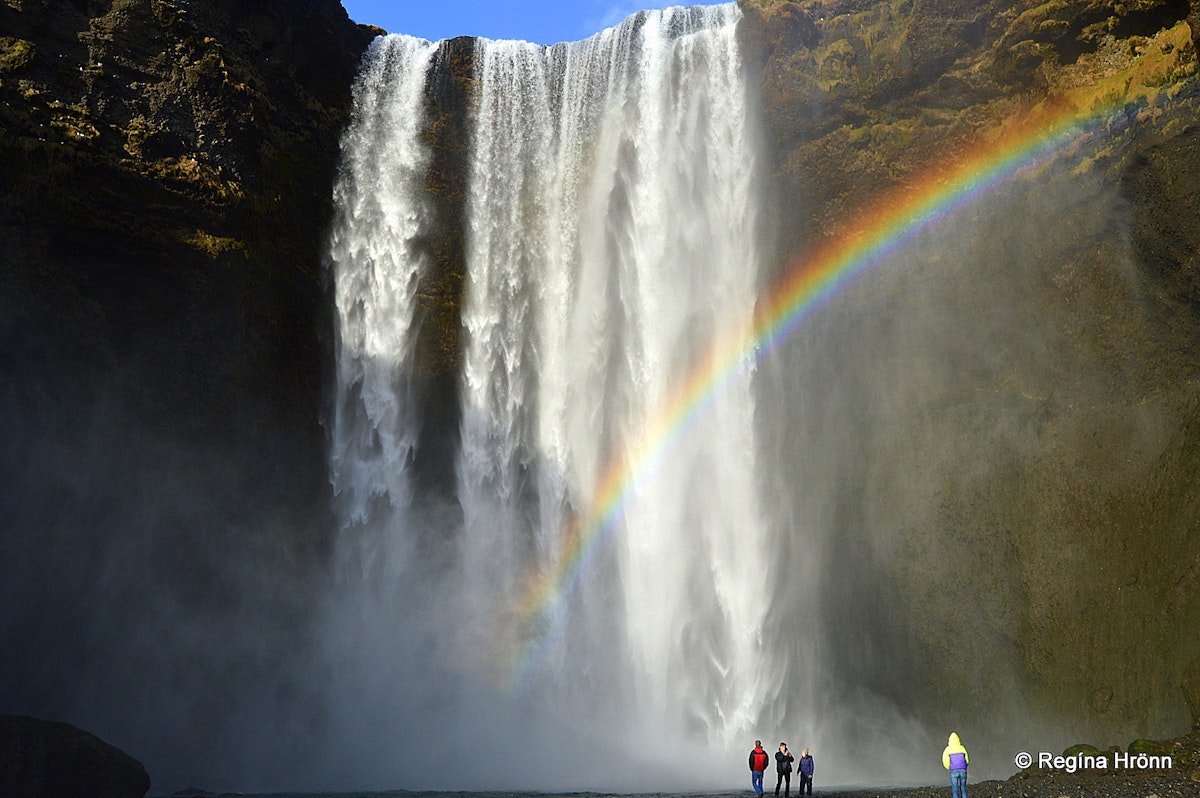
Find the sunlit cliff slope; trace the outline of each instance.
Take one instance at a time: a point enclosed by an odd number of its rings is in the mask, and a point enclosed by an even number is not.
[[[791,430],[781,446],[827,452],[821,522],[836,530],[824,576],[832,596],[868,596],[874,609],[849,615],[830,641],[844,663],[880,692],[950,725],[978,712],[994,724],[1015,713],[1028,723],[1105,744],[1188,729],[1200,649],[1200,468],[1199,188],[1200,118],[1195,74],[1198,7],[1182,2],[778,2],[746,0],[746,56],[758,77],[778,194],[781,264],[791,267],[884,196],[896,203],[975,147],[1058,107],[1103,114],[1104,126],[1053,163],[1029,171],[898,255],[899,268],[863,278],[819,324],[825,336],[780,369],[786,396],[819,379],[826,397],[813,407],[825,429]],[[814,478],[800,463],[780,488]]]

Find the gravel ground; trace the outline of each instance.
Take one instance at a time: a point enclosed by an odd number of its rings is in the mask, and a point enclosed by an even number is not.
[[[1178,770],[1149,772],[1062,773],[1023,772],[1003,781],[987,781],[967,784],[968,798],[1200,798],[1200,770]],[[944,786],[872,791],[830,792],[815,789],[813,794],[831,798],[951,798],[949,782]]]

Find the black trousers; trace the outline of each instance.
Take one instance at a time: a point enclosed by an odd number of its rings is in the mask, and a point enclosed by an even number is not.
[[[777,784],[775,790],[775,796],[779,796],[780,786],[785,784],[785,788],[784,792],[785,798],[790,798],[790,782],[791,772],[778,772]]]
[[[812,795],[812,777],[801,773],[798,791],[798,795],[804,795],[807,788],[807,795]]]

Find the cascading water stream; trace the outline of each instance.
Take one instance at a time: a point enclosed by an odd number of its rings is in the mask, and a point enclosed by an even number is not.
[[[334,407],[332,473],[343,521],[356,524],[367,521],[374,499],[386,498],[394,510],[410,505],[409,467],[419,421],[411,390],[416,286],[427,265],[413,244],[427,230],[430,212],[420,187],[431,155],[419,138],[424,75],[436,46],[408,37],[378,38],[366,56],[356,88],[355,122],[344,138],[342,171],[334,195],[339,214],[331,239],[337,315],[337,401]]]
[[[477,41],[465,227],[467,272],[456,505],[428,517],[414,513],[409,469],[420,417],[411,392],[415,286],[426,266],[413,245],[429,221],[420,176],[429,156],[421,143],[422,87],[436,45],[397,35],[376,41],[356,88],[356,121],[347,135],[332,255],[340,339],[332,470],[345,537],[337,657],[340,682],[370,692],[372,724],[400,738],[419,727],[423,739],[367,743],[420,781],[418,749],[471,733],[498,752],[554,744],[563,727],[634,750],[668,736],[730,754],[771,714],[783,677],[779,659],[766,655],[763,636],[771,599],[769,520],[760,495],[752,369],[740,374],[681,435],[667,436],[662,413],[719,336],[747,326],[754,311],[760,262],[757,148],[735,37],[740,12],[731,4],[641,13],[587,40],[548,48],[520,42]],[[515,783],[568,786],[587,775],[570,762],[562,774],[529,765]]]
[[[737,9],[726,6],[643,14],[583,42],[547,49],[516,42],[484,42],[478,64],[479,90],[470,191],[468,338],[461,485],[467,519],[462,560],[475,568],[504,561],[499,596],[519,589],[520,574],[554,569],[563,552],[563,531],[594,512],[596,487],[611,461],[655,432],[643,428],[717,334],[752,313],[757,279],[756,200],[751,186],[756,156],[734,36]],[[752,393],[747,379],[732,388],[671,454],[663,470],[633,486],[636,496],[624,506],[606,560],[567,607],[546,608],[569,637],[545,676],[570,680],[620,648],[635,700],[654,717],[684,714],[690,723],[721,738],[754,722],[761,656],[755,640],[769,599],[764,588],[764,523],[756,490]]]

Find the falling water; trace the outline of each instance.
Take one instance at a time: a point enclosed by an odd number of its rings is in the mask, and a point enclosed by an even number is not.
[[[339,340],[332,469],[344,534],[335,667],[348,715],[332,720],[343,740],[349,727],[370,729],[354,748],[393,765],[406,784],[556,786],[614,786],[623,780],[602,762],[590,767],[556,753],[522,763],[531,747],[551,752],[580,739],[629,753],[664,737],[741,756],[780,688],[777,658],[764,656],[763,634],[771,598],[768,555],[770,526],[759,491],[753,374],[748,367],[672,445],[647,457],[643,450],[661,444],[650,424],[718,337],[751,319],[760,275],[758,153],[734,35],[739,11],[731,4],[641,13],[587,40],[553,47],[481,39],[477,44],[466,218],[467,275],[456,501],[416,512],[409,473],[420,419],[412,389],[415,286],[427,265],[414,244],[430,222],[421,176],[430,156],[421,142],[422,88],[435,46],[402,35],[379,39],[367,58],[356,91],[356,121],[347,135],[333,249]],[[490,772],[446,775],[421,764],[426,747],[457,746],[466,734],[489,751]],[[614,470],[631,476],[629,489],[603,536],[594,530],[604,475]],[[534,587],[562,576],[578,543],[591,537],[595,543],[580,577],[536,603]],[[702,759],[687,766],[710,786]],[[722,760],[710,772],[729,774]]]
[[[752,313],[757,278],[755,154],[734,36],[735,6],[647,13],[580,43],[548,50],[520,42],[487,42],[478,60],[479,94],[470,188],[469,274],[461,493],[466,519],[461,558],[472,574],[493,570],[485,601],[515,599],[525,573],[553,570],[576,518],[590,514],[605,465],[652,432],[642,428],[720,331]],[[748,379],[741,381],[687,437],[657,475],[636,486],[637,497],[624,509],[612,547],[579,596],[546,622],[564,625],[567,638],[544,676],[604,692],[617,676],[628,676],[632,700],[650,717],[685,716],[690,726],[720,738],[754,721],[760,675],[757,640],[768,598],[762,585],[764,525],[755,486],[753,402]],[[621,671],[586,686],[575,682],[618,650]]]
[[[356,89],[355,123],[346,136],[341,177],[334,192],[340,216],[332,234],[331,259],[336,266],[335,297],[338,319],[337,385],[332,472],[344,519],[351,524],[366,521],[374,498],[386,498],[394,510],[410,505],[408,474],[418,421],[410,386],[413,359],[415,295],[418,279],[428,266],[414,244],[428,228],[430,211],[422,195],[422,181],[431,155],[419,139],[421,101],[425,70],[436,48],[430,43],[399,36],[377,39],[366,56]]]

